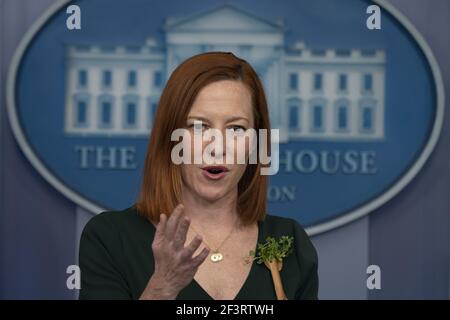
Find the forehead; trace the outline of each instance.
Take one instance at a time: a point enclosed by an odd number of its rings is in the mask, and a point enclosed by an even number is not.
[[[203,113],[208,112],[227,112],[243,114],[251,116],[252,112],[252,105],[251,92],[245,84],[236,80],[221,80],[209,84],[200,90],[193,104],[189,114],[201,112]]]

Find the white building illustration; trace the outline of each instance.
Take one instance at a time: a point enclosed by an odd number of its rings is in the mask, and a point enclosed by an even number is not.
[[[167,18],[164,27],[165,43],[159,44],[150,36],[143,45],[133,46],[69,45],[66,52],[66,79],[65,132],[71,135],[94,136],[147,136],[152,126],[154,116],[162,90],[170,74],[182,61],[195,54],[210,51],[230,51],[249,62],[255,69],[263,82],[269,106],[272,128],[279,128],[281,143],[291,140],[308,139],[335,141],[376,141],[384,138],[384,74],[385,54],[383,50],[373,50],[328,48],[324,49],[310,48],[300,41],[287,48],[284,39],[285,28],[282,22],[271,22],[228,4],[219,7],[184,18]]]

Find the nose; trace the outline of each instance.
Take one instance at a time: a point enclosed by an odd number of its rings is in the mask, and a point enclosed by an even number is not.
[[[225,158],[226,154],[226,150],[227,148],[226,146],[225,131],[218,128],[213,128],[213,132],[209,138],[208,136],[207,143],[209,146],[210,144],[212,148],[210,153],[213,158],[219,160],[217,159]]]

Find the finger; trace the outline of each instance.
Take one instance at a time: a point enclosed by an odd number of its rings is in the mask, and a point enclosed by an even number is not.
[[[173,239],[173,237],[179,221],[179,219],[184,209],[182,205],[180,204],[174,209],[167,222],[165,235],[166,234],[166,239]]]
[[[155,237],[160,238],[164,237],[165,233],[166,225],[167,221],[167,217],[165,214],[161,214],[160,217],[159,222],[156,228],[156,230]]]
[[[202,243],[202,239],[201,237],[197,235],[190,243],[189,245],[185,247],[182,253],[182,258],[184,259],[188,259],[192,257],[192,256]]]
[[[187,233],[190,225],[190,221],[189,217],[185,216],[181,218],[180,217],[180,222],[179,222],[177,230],[175,232],[174,238],[173,245],[176,249],[180,249],[184,247],[184,243],[186,242]]]
[[[164,234],[166,230],[167,218],[167,216],[163,213],[162,212],[159,216],[159,221],[157,225],[156,226],[156,235],[159,236]]]
[[[201,253],[196,256],[192,259],[192,264],[196,267],[200,266],[205,260],[208,256],[210,251],[209,249],[205,247],[201,252]]]

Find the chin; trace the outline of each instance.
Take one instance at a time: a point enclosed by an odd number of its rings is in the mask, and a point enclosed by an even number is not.
[[[209,188],[207,189],[202,191],[198,193],[198,196],[203,199],[209,201],[215,201],[225,196],[227,192],[226,191],[224,188]]]
[[[213,193],[209,192],[208,194],[204,194],[200,195],[203,199],[208,201],[211,202],[216,201],[220,199],[224,196],[224,193]]]

